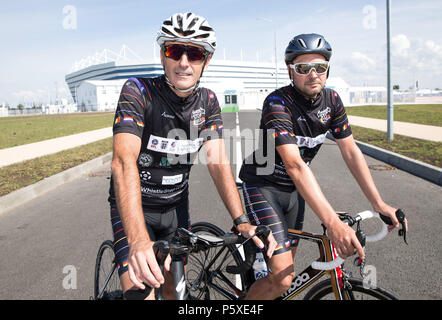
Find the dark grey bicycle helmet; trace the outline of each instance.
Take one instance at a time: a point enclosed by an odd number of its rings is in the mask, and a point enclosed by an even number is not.
[[[286,49],[285,54],[285,61],[287,65],[292,63],[293,59],[300,55],[305,54],[315,53],[323,55],[328,62],[331,57],[332,53],[332,49],[329,43],[325,39],[322,35],[316,34],[302,34],[294,37],[289,43]]]

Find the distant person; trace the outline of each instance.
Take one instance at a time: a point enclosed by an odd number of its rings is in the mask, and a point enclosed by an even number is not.
[[[225,150],[222,134],[223,123],[219,103],[214,93],[208,89],[199,87],[200,78],[209,64],[216,47],[215,33],[205,18],[190,13],[177,13],[164,21],[157,37],[157,41],[161,49],[161,61],[165,75],[153,78],[131,77],[123,86],[115,115],[114,125],[112,171],[109,200],[111,208],[111,221],[114,234],[114,249],[123,291],[139,298],[149,298],[147,292],[165,282],[163,293],[165,298],[175,298],[171,272],[162,275],[152,249],[155,240],[170,240],[178,227],[190,228],[188,189],[188,180],[193,160],[203,144],[208,161],[208,169],[221,197],[241,234],[248,238],[253,237],[254,242],[262,246],[262,242],[254,235],[256,227],[247,222]],[[269,256],[272,252],[276,242],[270,234]]]
[[[267,175],[258,175],[257,170],[260,166],[256,160],[256,152],[244,162],[240,172],[240,177],[244,182],[243,189],[246,206],[250,221],[255,225],[264,224],[270,226],[277,243],[270,265],[273,273],[255,282],[248,294],[247,299],[272,299],[280,295],[289,288],[294,277],[293,260],[297,246],[291,249],[287,236],[287,228],[302,230],[305,205],[304,199],[327,228],[329,236],[339,255],[344,258],[357,252],[363,258],[364,252],[356,237],[354,230],[342,222],[323,194],[309,166],[325,140],[327,132],[331,133],[335,139],[345,162],[375,211],[391,218],[395,228],[399,226],[395,213],[396,209],[390,206],[383,201],[374,183],[364,157],[354,141],[344,106],[338,94],[332,89],[324,88],[329,72],[329,63],[333,50],[323,36],[316,34],[301,34],[291,40],[285,52],[285,60],[291,81],[291,85],[280,88],[268,95],[263,104],[260,129],[266,130],[275,130],[273,135],[276,149],[274,172]],[[334,181],[335,193],[339,194],[339,189],[347,187],[339,180]]]

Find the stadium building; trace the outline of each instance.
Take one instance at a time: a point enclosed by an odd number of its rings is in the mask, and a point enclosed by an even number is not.
[[[159,58],[148,60],[142,59],[124,44],[119,53],[114,53],[108,49],[75,63],[70,73],[64,76],[78,111],[106,111],[115,110],[122,86],[127,79],[134,76],[143,77],[155,77],[163,74],[163,69]],[[290,82],[285,64],[278,64],[276,73],[276,66],[274,62],[257,62],[220,59],[212,59],[209,68],[205,71],[201,80],[201,86],[209,88],[215,92],[223,111],[231,111],[261,108],[265,97],[276,88],[289,84]],[[327,87],[337,90],[345,106],[367,104],[385,104],[387,99],[387,91],[385,87],[352,87],[339,77],[330,77],[327,81]],[[414,103],[415,96],[413,91],[413,95],[395,94],[394,98],[395,102]]]
[[[108,50],[82,60],[74,65],[73,72],[64,76],[74,101],[77,105],[78,111],[96,111],[115,110],[119,95],[122,86],[127,79],[134,76],[143,77],[155,77],[163,74],[163,69],[159,58],[148,60],[141,59],[127,47],[123,47],[118,55]],[[266,96],[277,87],[285,86],[290,82],[285,64],[278,64],[277,73],[275,63],[223,60],[212,59],[208,69],[204,72],[200,85],[215,91],[223,111],[231,110],[255,108],[259,107]],[[127,56],[127,52],[131,53],[132,61]]]

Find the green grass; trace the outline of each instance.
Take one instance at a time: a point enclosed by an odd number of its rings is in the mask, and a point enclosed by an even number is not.
[[[425,105],[415,104],[410,105],[394,105],[394,121],[398,121],[414,123],[437,126],[442,126],[442,104],[429,104]],[[367,117],[381,119],[387,119],[387,110],[386,106],[376,106],[371,105],[367,106],[347,107],[346,110],[348,115]]]
[[[41,116],[0,118],[0,148],[23,144],[111,126],[114,113],[87,113],[83,114]],[[0,196],[4,195],[37,182],[43,179],[112,151],[112,137],[100,141],[47,156],[0,168]],[[362,141],[438,167],[442,167],[442,143],[433,142],[396,135],[392,142],[387,141],[385,132],[352,126],[352,130],[356,140]],[[417,106],[396,106],[395,118],[397,121],[400,114],[409,114],[408,120],[412,119],[416,122],[437,125],[441,125],[441,105]],[[373,114],[385,112],[385,107],[355,107],[347,108],[349,114],[375,117]],[[425,120],[428,114],[432,115],[430,120]],[[435,123],[433,119],[439,119]]]
[[[239,111],[239,107],[236,105],[234,106],[227,106],[223,107],[222,111],[223,113],[228,112],[237,112]]]
[[[51,176],[80,164],[98,157],[112,151],[112,137],[89,144],[50,155],[30,160],[0,168],[0,196],[4,195],[37,182],[47,177]]]
[[[85,113],[54,115],[25,116],[17,117],[4,117],[0,118],[0,149],[49,139],[112,126],[114,114],[115,113]]]
[[[387,150],[400,154],[419,161],[439,167],[442,167],[442,142],[434,142],[426,140],[417,139],[395,134],[393,141],[386,140],[386,133],[379,131],[355,126],[351,126],[353,134],[355,139],[381,148]]]

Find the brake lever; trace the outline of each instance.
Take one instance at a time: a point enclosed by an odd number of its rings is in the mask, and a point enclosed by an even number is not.
[[[405,219],[405,215],[401,209],[398,209],[395,214],[398,220],[401,225],[401,229],[398,230],[398,235],[401,237],[403,237],[405,243],[408,245],[406,237],[406,230]],[[384,221],[383,222],[389,225],[393,225],[392,219],[388,217],[381,214],[379,214],[380,218]]]

